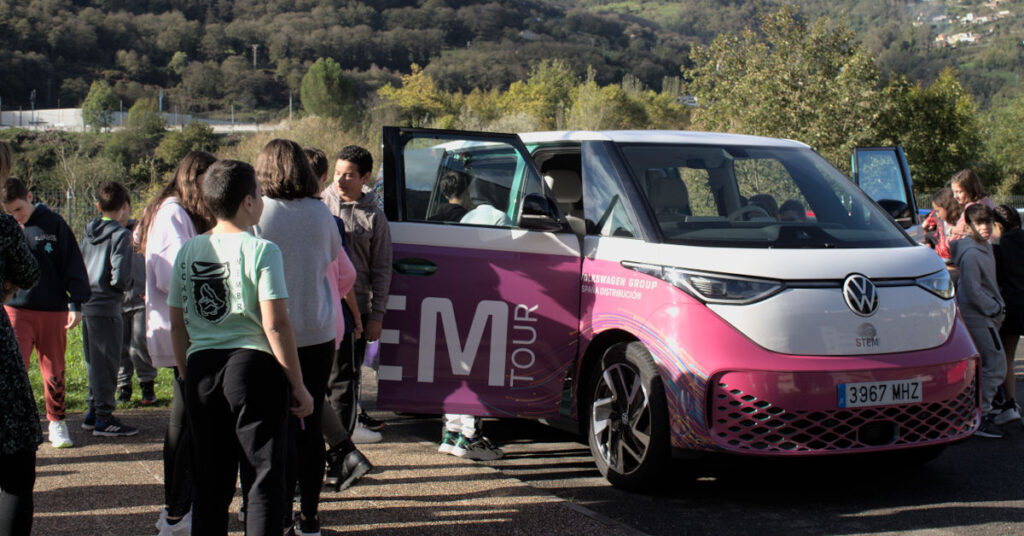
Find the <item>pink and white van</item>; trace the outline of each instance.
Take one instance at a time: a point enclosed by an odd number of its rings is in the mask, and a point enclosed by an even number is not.
[[[970,435],[978,424],[978,355],[955,310],[952,285],[942,261],[928,248],[918,246],[882,208],[809,147],[795,141],[709,133],[644,131],[499,134],[387,127],[384,132],[384,199],[394,245],[394,271],[379,368],[379,404],[382,409],[570,421],[588,438],[597,466],[614,486],[641,488],[656,478],[673,453],[687,450],[775,456],[814,455],[912,449],[923,458],[935,456],[945,444]],[[880,203],[911,227],[917,222],[902,155],[863,154],[857,181],[906,201]]]

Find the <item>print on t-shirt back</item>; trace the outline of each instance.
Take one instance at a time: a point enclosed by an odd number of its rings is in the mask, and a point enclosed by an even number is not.
[[[230,309],[230,292],[228,279],[230,275],[229,262],[221,263],[196,261],[191,264],[191,277],[193,284],[193,296],[199,316],[211,323],[219,323],[226,317]]]

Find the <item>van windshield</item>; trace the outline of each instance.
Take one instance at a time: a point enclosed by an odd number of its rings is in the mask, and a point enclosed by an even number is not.
[[[817,153],[807,148],[648,144],[622,144],[621,148],[635,180],[667,242],[732,247],[821,248],[873,248],[910,246],[914,243],[862,192]]]

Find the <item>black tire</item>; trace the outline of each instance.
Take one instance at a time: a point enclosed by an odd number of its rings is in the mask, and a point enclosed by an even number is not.
[[[595,463],[602,474],[613,486],[634,491],[655,491],[661,487],[670,462],[670,439],[666,398],[662,380],[653,359],[643,344],[638,341],[613,345],[590,371],[584,410],[588,441]]]

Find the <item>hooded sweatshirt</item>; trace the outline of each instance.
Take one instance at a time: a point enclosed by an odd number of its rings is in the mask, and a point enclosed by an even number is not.
[[[1005,233],[997,240],[993,241],[994,253],[997,269],[997,276],[1000,292],[1009,310],[1019,313],[1024,313],[1024,230],[1016,229]]]
[[[992,251],[992,246],[988,242],[979,243],[970,238],[964,238],[950,243],[952,258],[961,271],[957,284],[957,302],[965,324],[969,327],[983,327],[1003,312],[1004,304],[997,285],[995,261]]]
[[[161,204],[150,224],[145,253],[145,294],[147,346],[153,365],[160,367],[175,367],[175,362],[170,332],[171,327],[170,312],[167,302],[169,294],[173,264],[182,245],[198,233],[188,213],[175,197],[168,197]]]
[[[131,233],[115,220],[104,218],[97,218],[88,223],[80,246],[89,276],[91,298],[82,307],[83,315],[104,316],[121,316],[125,291],[129,290],[132,280],[132,260],[134,252]]]
[[[373,191],[364,191],[362,198],[356,201],[347,202],[342,199],[336,186],[333,182],[322,192],[322,199],[332,214],[342,220],[345,225],[350,256],[357,275],[354,287],[360,311],[372,320],[382,321],[385,312],[391,280],[392,246],[390,231],[386,217],[377,202]]]
[[[81,305],[90,299],[89,280],[79,247],[72,231],[61,216],[41,203],[36,205],[31,215],[24,225],[24,234],[30,249],[39,264],[40,274],[38,282],[34,287],[18,291],[6,305],[16,308],[43,311],[67,311],[69,307],[73,311],[81,311]]]

